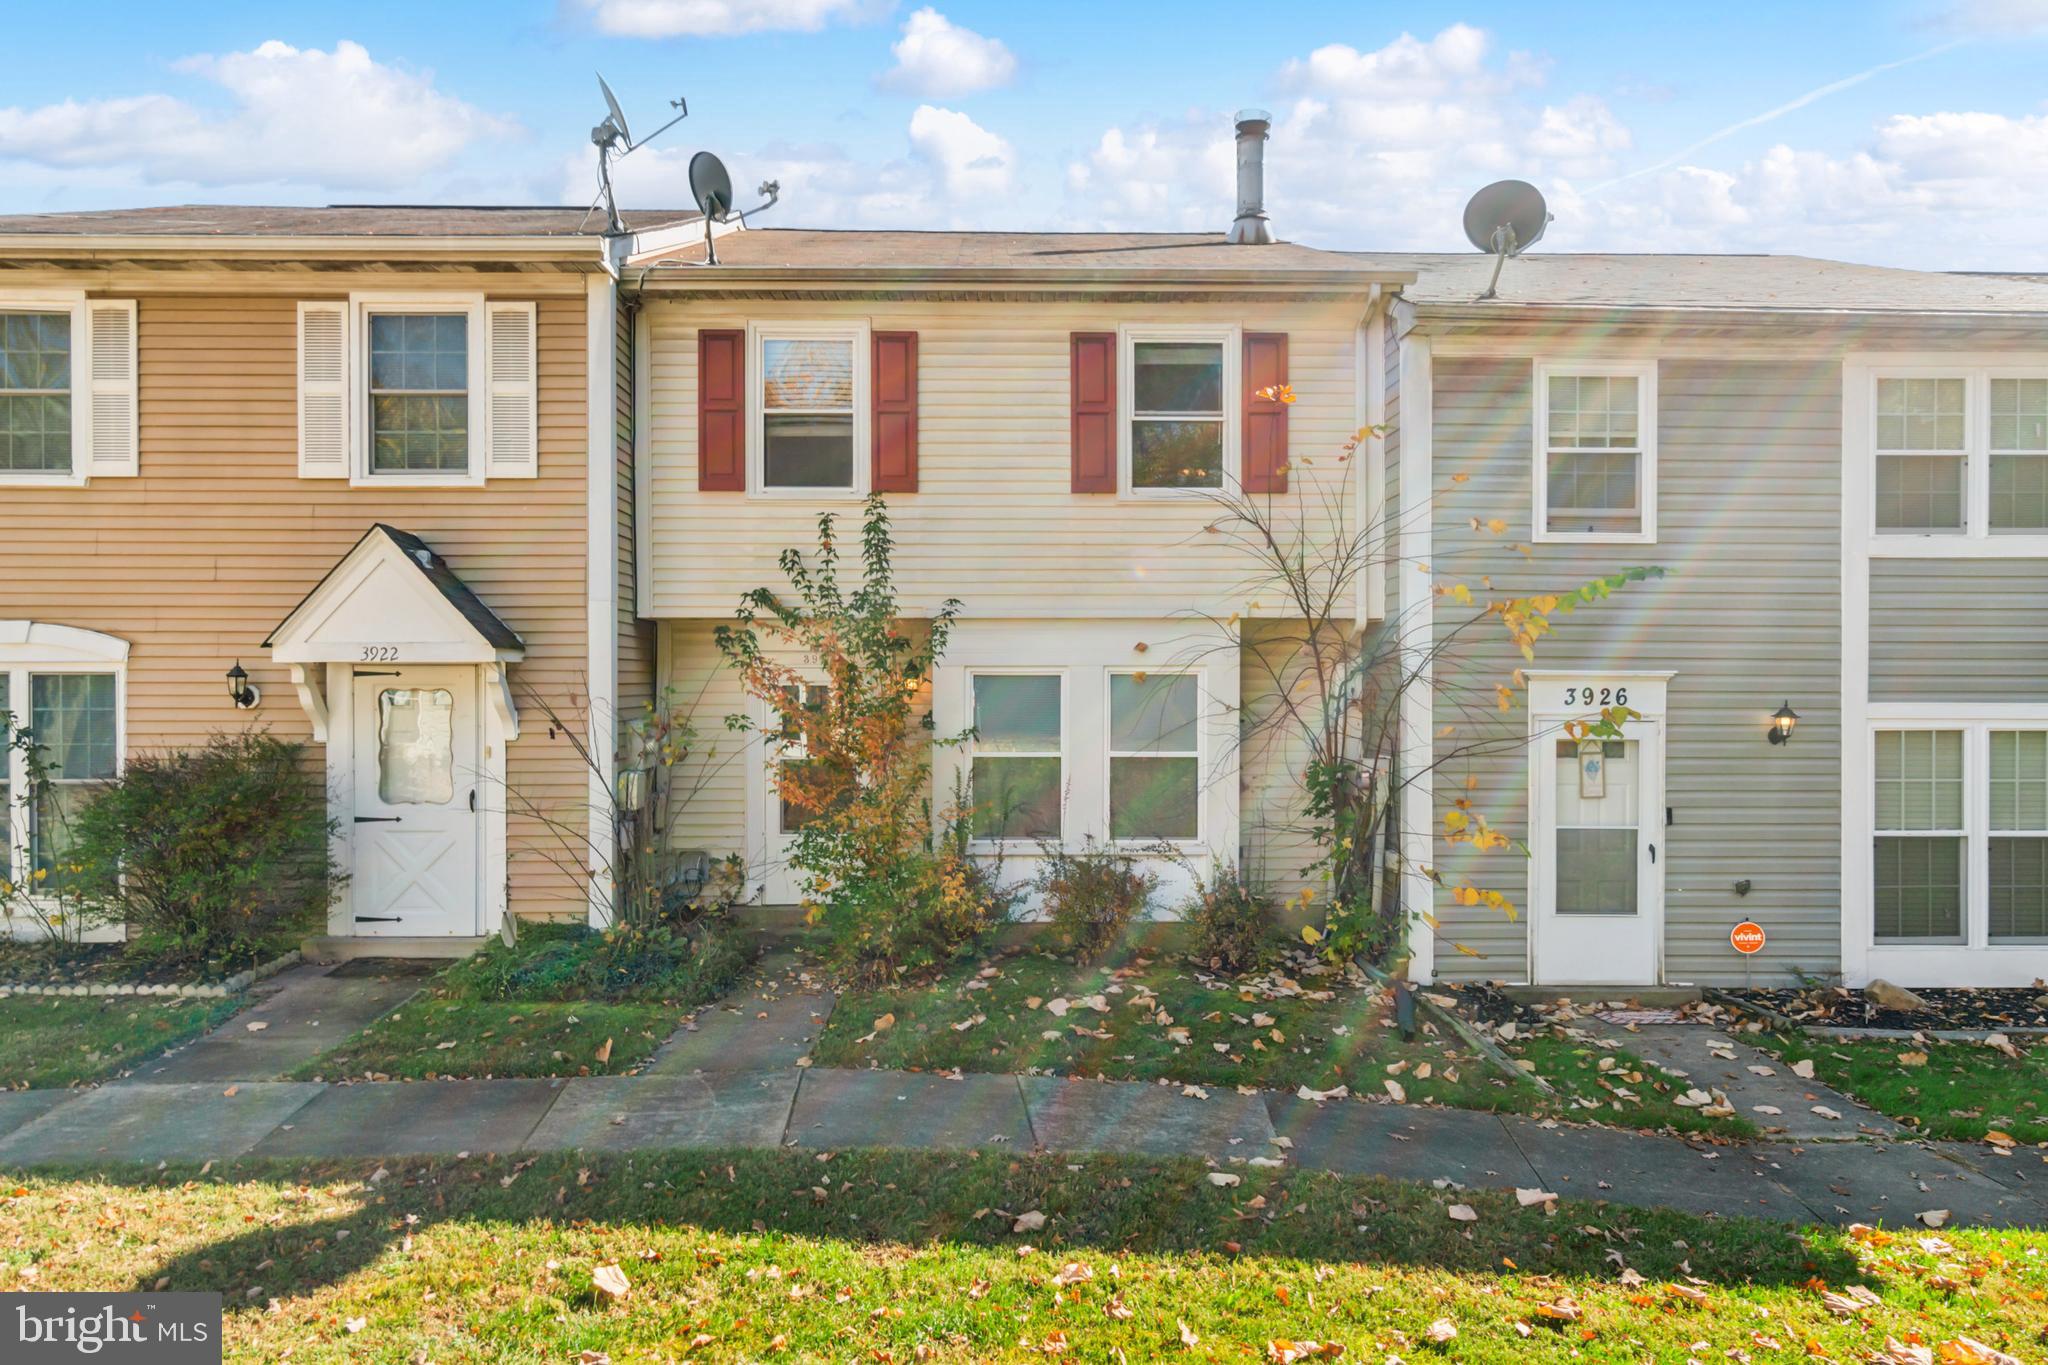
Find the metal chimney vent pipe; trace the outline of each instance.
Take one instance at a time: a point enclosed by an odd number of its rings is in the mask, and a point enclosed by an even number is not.
[[[1266,110],[1246,109],[1239,112],[1236,119],[1237,189],[1236,217],[1226,238],[1230,244],[1269,244],[1275,241],[1264,207],[1264,147],[1272,118]]]

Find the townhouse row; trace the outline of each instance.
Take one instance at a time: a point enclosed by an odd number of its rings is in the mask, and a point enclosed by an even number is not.
[[[959,598],[962,620],[928,684],[938,733],[975,732],[936,774],[1005,797],[976,839],[1021,869],[1048,843],[1172,847],[1164,883],[1231,861],[1286,892],[1309,863],[1299,744],[1255,718],[1284,703],[1297,616],[1216,524],[1220,496],[1372,532],[1345,625],[1422,679],[1400,695],[1401,844],[1416,977],[1626,986],[1783,980],[1795,973],[1920,984],[2026,984],[2048,967],[2048,283],[1771,257],[1523,256],[1484,302],[1486,258],[1335,252],[1198,234],[719,231],[717,265],[692,214],[640,213],[609,235],[564,209],[189,208],[0,218],[0,709],[35,727],[73,800],[137,753],[252,724],[308,742],[323,764],[349,882],[330,912],[329,946],[374,939],[383,951],[471,945],[514,916],[601,915],[618,723],[665,697],[692,707],[706,733],[675,847],[744,858],[755,905],[795,900],[766,715],[722,663],[711,634],[830,510],[852,523],[870,492],[887,499],[907,615]],[[1462,600],[1557,593],[1638,565],[1663,572],[1559,623],[1529,663]],[[10,876],[57,856],[17,755],[0,775]],[[1516,851],[1480,853],[1438,837],[1459,803],[1484,813]],[[1634,712],[1621,737],[1580,743],[1562,727],[1610,703]],[[1501,890],[1516,912],[1459,903],[1468,881]],[[1762,951],[1736,952],[1731,929],[1760,926]],[[727,737],[725,715],[750,714],[756,735]]]

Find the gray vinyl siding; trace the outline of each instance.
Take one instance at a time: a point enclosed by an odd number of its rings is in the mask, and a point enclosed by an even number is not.
[[[1879,558],[1870,563],[1870,697],[1873,702],[2037,702],[2048,699],[2048,561],[2017,559],[1919,560]]]
[[[1752,966],[1758,979],[1833,970],[1839,961],[1840,369],[1834,362],[1665,359],[1660,366],[1658,543],[1650,545],[1531,545],[1532,488],[1531,359],[1437,359],[1435,366],[1435,580],[1468,584],[1477,602],[1567,590],[1628,565],[1661,565],[1669,574],[1566,617],[1536,647],[1538,669],[1675,670],[1666,706],[1666,796],[1674,824],[1653,834],[1666,865],[1666,980],[1740,984],[1745,970],[1725,939],[1731,925],[1746,917],[1765,925],[1770,944]],[[1437,818],[1463,795],[1518,847],[1479,855],[1437,842],[1438,867],[1450,887],[1467,878],[1510,896],[1518,918],[1456,907],[1440,892],[1437,971],[1447,979],[1527,979],[1528,863],[1519,848],[1528,835],[1527,716],[1519,694],[1509,714],[1497,710],[1494,690],[1523,661],[1495,620],[1469,627],[1439,664]],[[1804,718],[1790,746],[1766,745],[1766,718],[1788,699]],[[1440,646],[1471,613],[1440,603],[1436,625]],[[1474,531],[1471,520],[1505,519],[1505,534]],[[1742,878],[1754,883],[1746,898],[1731,889]]]

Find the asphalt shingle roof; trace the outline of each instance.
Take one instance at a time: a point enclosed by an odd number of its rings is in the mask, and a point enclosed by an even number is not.
[[[123,235],[186,238],[303,236],[310,237],[600,237],[607,227],[603,213],[572,206],[467,206],[351,205],[316,207],[187,205],[165,207],[0,216],[0,235]],[[633,210],[620,213],[629,230],[644,230],[698,219],[696,210]]]

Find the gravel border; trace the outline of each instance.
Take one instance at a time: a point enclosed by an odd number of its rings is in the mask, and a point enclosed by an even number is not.
[[[87,997],[121,997],[136,996],[159,997],[222,998],[243,993],[256,983],[300,963],[301,950],[293,949],[275,958],[218,982],[208,983],[122,983],[49,984],[30,982],[0,982],[0,998],[11,996]]]

